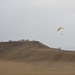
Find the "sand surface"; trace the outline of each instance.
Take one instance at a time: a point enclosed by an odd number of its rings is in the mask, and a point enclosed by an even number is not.
[[[28,63],[18,62],[4,61],[0,61],[0,75],[75,75],[75,63],[66,63],[68,62],[64,63],[58,63],[60,62],[55,63],[51,62],[39,63]]]
[[[49,47],[37,41],[22,41],[24,42],[20,41],[20,42],[18,41],[16,42],[0,42],[0,75],[75,75],[75,51],[65,51],[53,48],[49,48]]]

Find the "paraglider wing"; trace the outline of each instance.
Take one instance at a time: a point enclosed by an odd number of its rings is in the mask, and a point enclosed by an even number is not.
[[[61,27],[60,28],[59,27],[57,31],[61,31],[60,30],[65,28]]]

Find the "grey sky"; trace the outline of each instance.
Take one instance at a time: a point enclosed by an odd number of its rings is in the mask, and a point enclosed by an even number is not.
[[[60,46],[65,49],[75,49],[75,20],[74,22],[75,18],[75,0],[0,0],[0,41],[12,40],[27,39],[34,40],[38,40],[46,44],[51,47],[58,47]],[[65,28],[64,29],[62,33],[63,33],[63,36],[60,36],[60,33],[57,32],[57,28],[61,26]]]

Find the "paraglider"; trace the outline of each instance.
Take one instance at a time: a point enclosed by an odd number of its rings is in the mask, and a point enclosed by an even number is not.
[[[58,40],[60,41],[57,41],[62,43],[63,37],[62,38],[64,27],[58,27],[57,29],[57,33],[58,32],[60,37],[59,38]],[[59,49],[60,51],[63,45],[59,44]]]
[[[56,30],[59,32],[65,28],[62,27],[60,27]],[[61,34],[62,36],[62,33]]]

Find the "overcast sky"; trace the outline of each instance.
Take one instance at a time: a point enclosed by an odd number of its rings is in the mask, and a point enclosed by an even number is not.
[[[0,0],[0,41],[15,40],[25,39],[36,40],[40,41],[47,45],[51,47],[61,47],[65,49],[75,49],[75,0]],[[62,27],[60,26],[64,27],[64,30],[61,32],[57,32],[57,28]],[[63,34],[61,37],[61,33]]]

